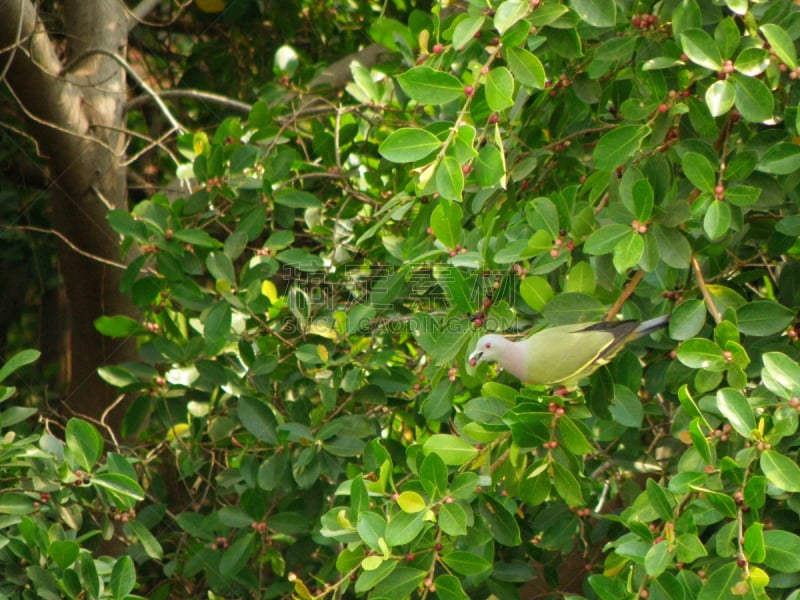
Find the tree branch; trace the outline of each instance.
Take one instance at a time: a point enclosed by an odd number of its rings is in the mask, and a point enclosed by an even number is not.
[[[173,90],[165,90],[157,92],[156,96],[160,98],[186,98],[218,104],[241,112],[247,114],[252,110],[252,105],[247,103],[226,97],[219,94],[192,89],[175,89]],[[156,100],[152,94],[138,96],[128,101],[127,108],[130,109],[137,107],[151,100]]]

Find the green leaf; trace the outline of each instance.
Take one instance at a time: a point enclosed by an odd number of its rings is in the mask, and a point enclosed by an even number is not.
[[[579,427],[578,423],[565,414],[558,420],[558,431],[565,447],[574,454],[579,456],[593,452],[595,449],[585,432]]]
[[[639,397],[627,387],[619,384],[615,384],[613,401],[609,408],[609,410],[615,421],[626,427],[639,428],[644,417],[644,411]]]
[[[723,370],[727,365],[723,357],[722,352],[718,345],[709,340],[701,338],[694,338],[686,341],[677,348],[677,356],[678,360],[689,368],[700,369]]]
[[[732,204],[741,207],[747,207],[751,206],[757,202],[761,194],[761,188],[747,185],[732,185],[724,190],[724,198]]]
[[[768,67],[770,63],[770,53],[762,48],[750,47],[743,50],[736,58],[734,65],[736,71],[746,76],[753,77],[757,77],[763,73]]]
[[[775,175],[786,175],[794,172],[800,169],[800,147],[796,144],[788,142],[779,142],[779,143],[771,145],[758,163],[756,168],[760,171]]]
[[[777,352],[767,352],[762,357],[764,367],[762,371],[762,379],[764,384],[770,391],[783,398],[800,397],[800,366],[793,360],[784,354]]]
[[[477,455],[478,451],[473,445],[461,438],[450,434],[433,434],[423,445],[423,451],[425,455],[432,453],[439,455],[446,465],[457,466],[461,466],[467,463]]]
[[[163,559],[163,550],[160,544],[147,527],[137,520],[133,520],[126,525],[130,528],[133,534],[143,546],[146,556],[159,561]]]
[[[78,558],[80,551],[80,546],[76,541],[58,540],[54,540],[50,545],[47,552],[59,568],[65,569],[74,563]],[[126,555],[127,560],[131,560]]]
[[[782,332],[794,320],[795,312],[776,302],[765,300],[749,302],[737,310],[738,329],[742,334],[757,336],[765,336],[772,335]]]
[[[653,189],[648,180],[644,179],[640,179],[633,185],[632,194],[633,192],[634,215],[639,222],[643,224],[649,222],[651,217],[654,203],[654,194]]]
[[[500,112],[512,106],[514,103],[513,95],[514,91],[514,80],[509,70],[504,67],[498,67],[491,70],[488,75],[485,82],[486,100],[491,110],[495,112]]]
[[[512,547],[517,546],[521,544],[521,534],[519,526],[514,516],[505,505],[499,502],[491,496],[487,496],[484,501],[480,506],[480,513],[485,523],[488,527],[495,541],[502,545]]]
[[[379,153],[389,161],[399,163],[409,163],[425,158],[440,148],[442,144],[435,135],[423,129],[411,128],[400,128],[391,133],[379,146]]]
[[[448,156],[441,160],[436,169],[435,177],[436,189],[443,199],[461,202],[464,185],[464,176],[461,165],[455,158]]]
[[[719,70],[722,66],[722,57],[712,37],[700,28],[685,29],[680,33],[679,37],[683,51],[689,58],[694,63],[712,70]]]
[[[376,513],[368,512],[359,512],[356,526],[359,535],[366,545],[374,551],[381,551],[379,540],[385,538],[387,523],[383,516]]]
[[[485,574],[491,571],[494,565],[484,558],[471,552],[457,551],[450,552],[441,556],[441,560],[450,568],[454,571],[463,575],[478,576]]]
[[[102,455],[103,445],[102,438],[94,426],[85,421],[73,418],[68,421],[65,433],[65,456],[70,462],[74,468],[79,468],[91,472]]]
[[[420,104],[433,105],[441,105],[464,97],[464,85],[455,77],[447,72],[438,70],[426,65],[422,65],[413,68],[397,77],[398,84],[406,95]],[[386,156],[382,146],[380,151],[388,160],[394,160]],[[409,162],[407,161],[393,161],[397,162]]]
[[[121,556],[115,562],[111,572],[110,584],[112,595],[115,600],[124,600],[133,590],[136,585],[136,574],[133,560],[128,556]]]
[[[734,106],[735,98],[735,90],[732,84],[726,80],[718,80],[708,87],[705,94],[705,101],[710,113],[714,118],[725,114]]]
[[[226,576],[231,578],[245,568],[253,553],[253,543],[255,539],[255,534],[248,533],[235,540],[223,553],[220,562],[220,571],[226,574]]]
[[[144,500],[144,492],[140,485],[134,480],[124,475],[116,473],[101,473],[94,475],[91,479],[92,485],[109,490],[119,495],[137,500]]]
[[[681,158],[682,169],[684,173],[693,185],[702,191],[710,193],[714,192],[716,184],[716,169],[704,155],[694,152],[685,152]]]
[[[322,207],[322,203],[317,197],[310,193],[301,190],[297,190],[290,188],[284,188],[275,193],[273,197],[274,203],[291,208],[297,208],[302,209]]]
[[[570,4],[573,10],[577,13],[581,20],[595,27],[602,28],[613,27],[616,23],[616,3],[612,0],[571,0]]]
[[[773,118],[774,106],[774,98],[768,87],[761,80],[735,73],[732,76],[735,93],[735,106],[744,119],[753,122],[762,122]]]
[[[438,520],[439,527],[446,535],[455,536],[462,536],[467,534],[467,515],[464,509],[457,503],[453,502],[442,504],[439,511]]]
[[[514,0],[506,0],[499,5],[495,13],[494,20],[494,26],[500,35],[504,33],[519,21],[527,15],[530,10],[530,2]]]
[[[436,590],[436,595],[439,600],[469,600],[469,597],[463,589],[459,578],[453,575],[438,575],[434,582]]]
[[[272,410],[263,402],[254,398],[243,396],[238,399],[237,415],[242,425],[259,440],[270,445],[278,445],[278,440],[277,431],[278,423]]]
[[[363,571],[356,581],[354,588],[356,594],[361,594],[375,587],[378,583],[386,578],[395,570],[399,563],[393,560],[383,561],[377,569],[369,571]]]
[[[546,78],[546,74],[543,66],[541,62],[536,56],[526,49],[511,46],[503,49],[503,53],[509,68],[516,79],[521,85],[537,89],[544,89]]]
[[[761,453],[760,462],[760,466],[762,471],[769,481],[778,488],[787,492],[800,492],[800,468],[795,461],[774,450],[766,450]]]
[[[733,595],[731,591],[734,585],[741,580],[741,570],[734,561],[719,567],[710,573],[707,579],[699,590],[696,600],[731,600],[737,597]]]
[[[386,528],[386,541],[391,547],[407,544],[411,542],[421,533],[425,526],[425,512],[410,513],[400,512],[393,516],[389,521]]]
[[[763,564],[768,567],[782,573],[790,573],[795,574],[800,572],[800,536],[784,530],[776,529],[774,530],[768,530],[763,532],[764,543],[766,552]]]
[[[19,352],[7,360],[0,370],[0,382],[4,381],[10,375],[21,368],[38,360],[41,354],[38,350],[32,350],[28,349]]]
[[[683,233],[678,229],[666,228],[659,224],[655,224],[652,230],[657,246],[660,258],[663,262],[669,266],[680,269],[688,268],[691,260],[692,252],[691,246]]]
[[[447,249],[453,249],[461,238],[462,228],[463,212],[460,205],[446,200],[440,200],[430,216],[430,226],[434,234],[437,238]]]
[[[411,597],[411,595],[420,585],[428,575],[428,571],[409,567],[400,566],[396,569],[376,586],[374,593],[371,597],[376,600],[380,599],[393,600],[404,600]]]
[[[790,70],[794,70],[797,66],[797,57],[794,42],[791,36],[782,28],[778,25],[773,23],[768,23],[761,26],[760,30],[767,40],[771,48],[782,62],[788,66]]]
[[[612,224],[600,228],[591,234],[584,244],[584,250],[587,254],[596,255],[607,254],[613,252],[616,246],[624,239],[631,234],[632,229],[629,225],[616,224]]]
[[[651,577],[656,578],[660,576],[669,566],[673,560],[673,556],[669,549],[667,539],[653,545],[647,552],[644,559],[645,572]]]
[[[181,230],[173,233],[173,239],[198,248],[217,248],[223,245],[219,241],[215,239],[205,231],[201,230]]]
[[[534,310],[541,311],[547,302],[554,296],[554,292],[546,278],[538,276],[528,276],[520,282],[520,294],[525,302]]]
[[[704,216],[703,223],[704,230],[708,238],[713,241],[719,239],[730,231],[732,217],[729,205],[725,201],[712,200],[709,205]]]
[[[613,257],[613,262],[614,266],[619,273],[623,273],[629,269],[637,265],[642,258],[645,250],[645,245],[644,236],[630,229],[628,235],[623,238],[619,242],[614,248]]]
[[[700,332],[706,321],[706,309],[703,301],[694,299],[690,299],[676,306],[672,313],[669,324],[669,336],[673,339],[681,341],[689,339],[695,336]]]
[[[204,336],[210,343],[214,343],[227,337],[231,333],[232,315],[231,305],[226,301],[222,300],[213,305],[209,311],[205,315],[203,322],[203,330]]]
[[[570,470],[557,462],[552,463],[553,469],[552,482],[556,492],[569,506],[583,506],[585,502],[580,485],[577,479]]]
[[[741,436],[746,439],[752,439],[753,433],[756,429],[756,423],[754,413],[752,408],[746,397],[740,391],[729,388],[719,389],[716,395],[716,401],[717,407],[724,418],[726,418],[735,431]]]
[[[688,29],[699,28],[703,25],[703,17],[700,8],[695,0],[683,0],[676,4],[672,16],[672,30],[675,37],[679,37],[680,33]]]
[[[624,164],[633,158],[644,140],[650,133],[650,128],[644,125],[623,125],[613,129],[602,136],[595,147],[592,155],[596,169],[603,171],[611,171]]]
[[[756,522],[751,524],[745,532],[743,546],[746,558],[751,562],[759,563],[763,562],[766,556],[766,551],[763,534],[764,528],[764,524]]]
[[[33,500],[24,494],[16,492],[8,492],[6,493],[0,493],[0,514],[21,515],[32,513],[34,510]]]
[[[485,17],[481,15],[465,15],[458,23],[453,31],[452,42],[454,48],[459,49],[463,49],[466,45],[474,40],[476,34],[480,32],[485,22]]]
[[[218,281],[226,281],[232,284],[236,281],[235,269],[231,260],[224,252],[210,252],[206,260],[206,266],[210,274]]]
[[[424,510],[427,508],[427,504],[421,495],[413,491],[404,491],[398,495],[397,500],[398,505],[403,512],[413,514]]]
[[[658,515],[663,521],[671,521],[674,519],[673,508],[669,500],[666,492],[657,482],[652,479],[647,479],[646,488],[647,497],[652,507]]]
[[[593,267],[586,261],[580,261],[571,268],[566,277],[563,288],[565,292],[592,295],[595,291],[597,283]]]
[[[720,21],[714,31],[714,39],[724,58],[730,58],[738,48],[741,40],[741,36],[738,26],[733,18],[729,16]]]
[[[475,180],[484,188],[490,188],[499,185],[505,188],[506,166],[503,151],[493,144],[486,144],[480,151],[473,163]]]
[[[601,600],[627,600],[632,596],[626,589],[625,583],[620,578],[602,575],[590,575],[587,580],[592,589]]]
[[[697,559],[708,555],[708,552],[699,537],[694,534],[686,533],[677,537],[676,542],[676,559],[681,562],[690,563]]]
[[[146,331],[140,322],[126,316],[120,315],[115,316],[102,316],[95,320],[94,325],[98,332],[105,336],[117,338],[124,338],[143,333]],[[5,377],[0,377],[1,382]],[[0,371],[0,376],[3,375]]]

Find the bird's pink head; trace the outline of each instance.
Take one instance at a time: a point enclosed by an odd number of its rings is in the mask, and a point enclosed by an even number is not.
[[[501,336],[494,334],[489,334],[480,338],[473,353],[470,354],[468,361],[471,367],[477,366],[480,362],[487,361],[497,361],[498,347],[504,340]]]

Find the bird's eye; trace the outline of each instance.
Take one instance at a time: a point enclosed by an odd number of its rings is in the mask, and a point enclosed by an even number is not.
[[[487,349],[491,348],[491,343],[489,342],[488,341],[485,345],[485,346]]]

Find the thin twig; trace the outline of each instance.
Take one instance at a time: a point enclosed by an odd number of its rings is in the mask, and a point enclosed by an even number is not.
[[[691,261],[698,287],[702,294],[707,308],[715,322],[718,324],[722,321],[722,317],[707,287],[698,261],[695,255],[692,255]]]
[[[165,90],[157,92],[158,98],[186,98],[215,103],[244,113],[249,114],[252,109],[252,105],[247,103],[232,99],[222,95],[193,89],[177,89],[173,90]],[[148,94],[135,97],[128,101],[126,106],[129,110],[154,99],[154,97]]]
[[[127,269],[127,265],[92,254],[80,248],[71,241],[62,233],[54,229],[48,229],[27,225],[10,225],[0,224],[0,229],[19,231],[30,231],[53,235],[57,237],[70,248],[77,253],[98,262],[124,270]]]
[[[14,60],[16,52],[21,40],[23,22],[24,20],[24,7],[20,5],[20,12],[16,36],[15,37],[15,41],[10,51],[11,53],[7,59],[6,63],[0,76],[0,81],[4,81],[8,72]]]
[[[71,70],[78,64],[88,57],[99,54],[111,58],[124,68],[127,72],[145,92],[153,98],[153,100],[175,129],[182,133],[188,131],[177,119],[171,112],[159,96],[129,64],[124,58],[113,52],[104,49],[96,48],[82,53],[76,57],[62,69],[62,72],[67,72]]]
[[[614,320],[624,304],[633,293],[645,274],[644,270],[640,269],[630,280],[612,307],[611,307],[606,315],[605,320],[610,322]]]

